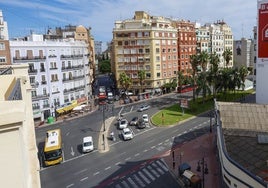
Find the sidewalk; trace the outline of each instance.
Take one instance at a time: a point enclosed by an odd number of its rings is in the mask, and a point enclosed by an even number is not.
[[[220,181],[221,183],[220,169],[217,158],[216,141],[216,136],[214,132],[208,133],[188,142],[175,146],[173,150],[174,154],[175,168],[173,161],[173,153],[171,150],[163,155],[163,158],[168,166],[170,170],[174,175],[177,179],[179,177],[178,166],[183,163],[188,163],[191,167],[191,171],[196,174],[202,179],[203,176],[202,171],[202,164],[201,167],[201,172],[197,172],[198,161],[201,161],[203,157],[206,165],[207,163],[208,174],[204,174],[204,187],[209,188],[220,188],[221,186]],[[181,179],[178,180],[182,183]]]

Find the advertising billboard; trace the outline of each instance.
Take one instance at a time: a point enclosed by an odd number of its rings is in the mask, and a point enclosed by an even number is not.
[[[268,1],[259,1],[258,4],[258,58],[264,58],[268,58]],[[263,59],[262,59],[262,61],[266,61]]]

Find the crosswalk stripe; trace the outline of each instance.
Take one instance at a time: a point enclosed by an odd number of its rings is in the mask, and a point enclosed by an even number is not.
[[[123,188],[119,185],[121,184],[117,184],[116,183],[115,188]]]
[[[158,171],[163,175],[165,172],[160,168],[159,167],[155,162],[151,164],[156,168],[157,172]]]
[[[168,171],[168,169],[164,164],[159,161],[156,161],[162,168],[163,169],[166,171]]]
[[[139,188],[139,186],[137,186],[133,180],[129,177],[127,179],[134,188]]]
[[[130,186],[125,182],[127,181],[123,181],[120,183],[122,183],[124,187],[128,188]]]
[[[150,184],[150,182],[148,178],[144,175],[143,175],[141,171],[138,172],[138,173],[143,180],[148,184]]]
[[[149,171],[153,172],[153,173],[156,177],[160,177],[160,175],[154,170],[152,166],[148,166]]]
[[[136,174],[133,175],[133,176],[136,181],[141,187],[145,187],[145,184],[138,178]]]
[[[146,175],[150,177],[152,181],[153,180],[154,182],[155,179],[148,171],[146,168],[143,168],[142,171],[146,173]]]

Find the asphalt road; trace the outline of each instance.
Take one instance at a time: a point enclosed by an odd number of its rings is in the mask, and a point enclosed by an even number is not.
[[[59,127],[62,131],[64,146],[64,161],[62,164],[40,169],[42,187],[52,188],[55,187],[138,187],[179,187],[178,183],[169,172],[160,157],[177,144],[184,142],[206,132],[209,124],[209,118],[201,116],[186,122],[180,125],[167,128],[158,128],[151,126],[141,130],[135,130],[135,136],[133,140],[127,141],[123,141],[119,139],[115,142],[110,142],[110,151],[106,153],[100,153],[96,150],[87,154],[81,154],[81,144],[83,136],[89,135],[93,136],[96,145],[97,138],[103,118],[102,109],[89,115],[75,120],[61,123],[53,126],[53,128]],[[151,115],[161,106],[170,104],[177,96],[175,95],[156,99],[152,104],[152,108],[145,112]],[[136,104],[127,107],[115,109],[112,112],[109,107],[105,116],[110,113],[120,113],[124,112],[126,118],[130,118],[137,113],[136,110],[140,105]],[[46,130],[51,128],[51,126],[37,129],[36,134],[39,149],[41,149]],[[116,130],[116,127],[111,126]]]

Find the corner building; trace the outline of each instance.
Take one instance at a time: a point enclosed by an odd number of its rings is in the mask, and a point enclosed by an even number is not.
[[[171,19],[166,18],[159,16],[152,16],[143,11],[136,11],[133,19],[129,19],[115,22],[115,28],[113,29],[112,52],[112,72],[115,72],[117,82],[120,74],[124,72],[132,79],[132,85],[130,89],[137,93],[141,87],[139,83],[138,72],[140,70],[145,70],[146,74],[143,87],[146,90],[152,90],[160,88],[164,84],[170,82],[177,77],[178,67],[178,44],[177,38],[178,31]],[[122,87],[117,84],[118,89]]]

